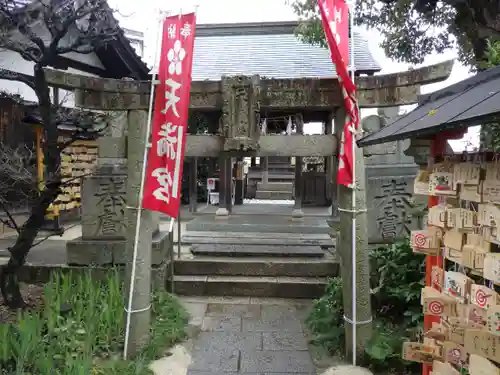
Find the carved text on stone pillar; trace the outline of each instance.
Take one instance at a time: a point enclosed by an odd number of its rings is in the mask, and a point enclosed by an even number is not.
[[[224,151],[237,150],[247,151],[250,150],[257,150],[260,133],[260,80],[258,76],[236,76],[234,77],[222,77],[223,101],[220,134],[225,138],[224,147]]]
[[[404,237],[410,233],[411,229],[411,221],[412,217],[409,211],[411,204],[412,193],[408,192],[406,181],[402,180],[393,179],[383,183],[381,187],[381,191],[379,195],[375,196],[375,205],[378,209],[377,222],[377,227],[381,234],[383,240],[393,240]]]
[[[120,235],[124,232],[125,226],[124,213],[125,203],[125,182],[123,178],[118,178],[110,177],[101,180],[95,195],[97,199],[97,206],[99,213],[97,217],[97,231],[96,236],[103,235],[107,236]]]

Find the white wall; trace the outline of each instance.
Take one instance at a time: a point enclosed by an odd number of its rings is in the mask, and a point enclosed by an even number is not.
[[[25,60],[16,52],[0,49],[0,68],[2,68],[29,75],[33,75],[33,71],[34,63]],[[13,94],[21,95],[25,100],[32,101],[38,101],[33,90],[24,84],[19,82],[3,80],[0,79],[0,91],[4,91]],[[62,56],[99,68],[105,69],[95,53],[87,54],[79,54],[72,52]],[[50,34],[40,24],[40,27],[34,27],[34,31],[46,42],[50,42]],[[68,95],[67,92],[60,92],[60,99],[66,98],[64,105],[73,107],[74,103],[74,99],[72,94]],[[73,73],[77,73],[90,76],[94,75],[70,68],[66,72]],[[70,40],[72,36],[69,34],[66,40]]]

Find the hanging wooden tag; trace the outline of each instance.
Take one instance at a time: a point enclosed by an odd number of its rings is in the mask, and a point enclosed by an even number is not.
[[[465,333],[466,327],[467,329],[467,324],[458,318],[449,318],[449,321],[443,321],[443,326],[446,327],[447,335],[447,339],[445,340],[451,341],[458,344],[463,345],[464,341]]]
[[[448,327],[446,327],[438,323],[434,322],[429,330],[424,333],[424,337],[433,339],[439,341],[445,341],[449,336],[449,331]]]
[[[471,297],[470,299],[471,303],[481,308],[485,308],[487,309],[497,304],[497,293],[493,290],[483,285],[475,284],[471,284]]]
[[[454,184],[472,185],[476,185],[479,183],[481,170],[480,165],[472,163],[458,163],[454,165],[454,173],[453,180]]]
[[[410,361],[419,362],[421,363],[432,364],[433,360],[438,357],[439,359],[439,348],[435,346],[429,345],[425,345],[421,343],[415,342],[404,342],[403,345],[403,359]]]
[[[437,316],[458,316],[457,305],[457,301],[453,298],[447,295],[441,293],[434,289],[430,287],[424,287],[422,291],[422,295],[421,297],[423,305],[423,310],[424,314],[432,315]]]
[[[437,266],[432,266],[431,275],[431,286],[436,287],[434,288],[441,289],[444,285],[444,271],[441,267]]]
[[[487,316],[486,314],[486,310],[472,304],[468,305],[466,305],[466,310],[467,314],[466,316],[469,323],[469,325],[478,326],[485,326],[486,324],[486,320]]]
[[[429,195],[429,178],[430,174],[429,170],[425,169],[420,169],[417,173],[417,175],[414,181],[414,194],[417,195]]]
[[[494,335],[488,331],[481,329],[467,329],[465,336],[465,349],[471,354],[475,354],[491,360],[496,362],[500,362],[500,336]]]
[[[459,250],[457,250],[447,247],[445,247],[444,250],[444,257],[449,260],[458,264],[462,264],[463,252]]]
[[[457,195],[457,190],[454,190],[453,185],[453,174],[448,172],[434,172],[430,174],[429,181],[429,189],[430,195],[443,196],[452,196]]]
[[[483,184],[481,181],[477,186],[473,185],[460,185],[459,196],[461,200],[479,203],[483,203],[482,196],[482,188]]]
[[[429,208],[428,215],[428,224],[434,226],[442,228],[446,227],[447,210],[447,206],[445,205],[440,205],[442,204]]]
[[[477,213],[471,210],[465,209],[460,209],[459,214],[460,216],[459,225],[456,229],[467,231],[469,231],[473,229],[477,224]]]
[[[456,228],[459,224],[458,223],[459,218],[460,208],[448,208],[446,211],[446,217],[447,227],[452,229]]]
[[[445,294],[455,298],[461,303],[465,303],[469,298],[472,281],[473,280],[461,273],[452,271],[446,271],[444,277],[444,286],[443,291]]]
[[[484,259],[483,277],[488,280],[492,281],[493,283],[500,284],[500,253],[487,253]]]
[[[464,347],[457,343],[449,341],[445,341],[443,344],[443,356],[444,360],[450,363],[457,365],[462,365],[466,363],[467,357],[467,353]]]
[[[496,161],[492,162],[486,163],[485,168],[485,180],[488,181],[496,181],[500,180],[500,163],[497,162],[499,161]]]
[[[483,252],[486,253],[491,251],[491,243],[484,240],[483,236],[479,233],[470,233],[470,232],[466,234],[466,245],[469,245],[473,247],[475,251]]]
[[[464,239],[465,237],[464,233],[456,231],[457,230],[449,230],[444,233],[444,237],[443,242],[445,247],[451,248],[456,250],[461,251],[464,243]]]
[[[496,204],[500,204],[500,181],[484,181],[483,184],[482,198],[483,202],[486,202]]]
[[[500,375],[500,369],[494,364],[487,359],[476,354],[471,354],[469,357],[469,375]]]
[[[460,375],[460,372],[455,369],[451,364],[447,362],[443,362],[435,360],[432,365],[432,371],[429,375]]]
[[[474,246],[468,245],[464,245],[462,249],[461,256],[460,264],[468,268],[475,269],[475,250]]]
[[[411,231],[411,236],[410,243],[414,251],[428,253],[429,251],[433,253],[440,251],[441,243],[441,239],[442,233],[438,228],[434,227],[430,227],[426,230]]]
[[[496,305],[497,306],[491,306],[486,310],[487,318],[487,323],[486,328],[487,326],[488,331],[497,336],[500,336],[500,306]]]

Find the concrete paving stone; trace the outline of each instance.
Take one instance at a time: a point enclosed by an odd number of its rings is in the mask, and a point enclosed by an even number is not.
[[[254,332],[201,332],[198,336],[193,346],[195,349],[214,350],[224,350],[222,349],[230,350],[230,349],[246,351],[257,351],[262,349],[262,333]]]
[[[212,373],[238,372],[239,351],[234,349],[228,350],[206,350],[200,349],[198,350],[194,350],[192,354],[192,361],[188,368],[188,373],[191,371],[205,371],[209,368]]]
[[[242,318],[237,316],[205,316],[203,320],[202,331],[227,331],[240,332],[242,325]]]
[[[310,355],[307,351],[257,351],[255,352],[242,352],[241,354],[240,373],[247,373],[263,374],[268,373],[284,373],[288,374],[301,373],[315,373],[315,368]]]
[[[308,351],[308,345],[306,336],[301,332],[263,332],[263,351]]]
[[[188,370],[187,374],[185,375],[242,375],[236,372],[214,372],[200,371],[196,371]],[[278,374],[277,374],[275,375],[280,375]]]
[[[259,320],[243,318],[242,323],[242,330],[245,332],[273,332],[277,331],[288,332],[303,332],[303,327],[301,322],[299,319],[291,317],[280,317],[275,319],[261,319]]]
[[[262,306],[262,310],[261,315],[263,320],[273,320],[289,318],[290,319],[297,319],[303,322],[307,316],[309,312],[310,306],[306,305],[289,305],[291,304],[279,306],[273,305]]]
[[[180,302],[182,306],[186,309],[190,316],[189,324],[196,325],[202,325],[203,319],[205,315],[205,313],[207,309],[207,303],[195,302],[187,302],[183,300],[180,301]]]
[[[229,304],[219,304],[211,303],[207,305],[206,316],[239,316],[249,318],[260,318],[261,314],[261,305],[257,305]]]

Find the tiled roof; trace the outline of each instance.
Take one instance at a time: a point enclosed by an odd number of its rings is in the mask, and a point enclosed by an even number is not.
[[[247,75],[258,74],[264,77],[273,78],[319,78],[336,77],[335,69],[332,63],[328,49],[303,43],[293,34],[298,22],[265,22],[267,23],[198,25],[195,43],[192,78],[194,81],[207,80],[219,80],[222,75],[233,75],[242,74]],[[360,33],[355,31],[354,36],[355,65],[358,72],[369,74],[380,71],[381,67],[375,60],[368,49],[368,41],[364,39]]]
[[[360,147],[417,137],[430,136],[442,131],[483,124],[498,119],[500,112],[500,66],[478,73],[474,76],[435,92],[421,97],[418,107],[380,130],[361,139],[358,143]]]

